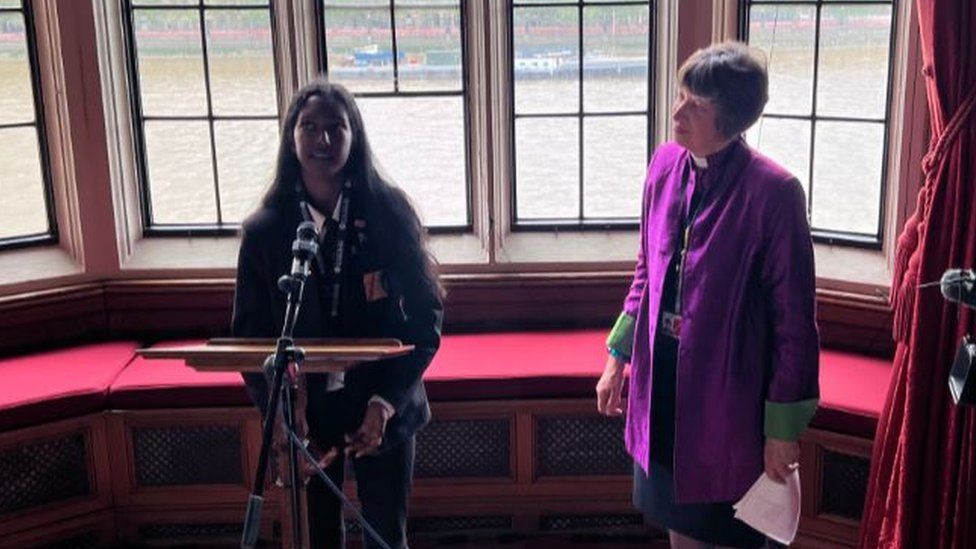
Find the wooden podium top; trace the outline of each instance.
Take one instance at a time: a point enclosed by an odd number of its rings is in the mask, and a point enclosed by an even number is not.
[[[265,358],[274,353],[277,339],[273,338],[250,339],[246,338],[216,338],[200,344],[138,349],[136,354],[148,359],[183,359],[190,368],[200,371],[220,371],[261,372]],[[414,349],[414,345],[405,345],[397,339],[378,339],[328,338],[324,339],[295,339],[295,346],[304,350],[305,358],[302,367],[303,373],[323,373],[344,371],[358,363],[374,361],[405,355]]]

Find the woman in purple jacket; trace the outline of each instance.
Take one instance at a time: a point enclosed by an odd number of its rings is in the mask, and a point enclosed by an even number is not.
[[[640,246],[634,278],[623,309],[607,341],[610,356],[596,389],[600,413],[620,415],[625,363],[631,363],[625,434],[626,445],[635,462],[634,502],[648,518],[668,529],[672,548],[763,546],[765,537],[733,517],[732,506],[762,473],[781,483],[799,461],[798,439],[817,407],[819,338],[815,321],[814,260],[803,191],[797,179],[774,162],[749,148],[740,135],[759,118],[768,96],[768,77],[763,64],[748,47],[726,42],[695,52],[678,71],[679,92],[671,111],[675,141],[658,147],[648,167],[643,200]]]

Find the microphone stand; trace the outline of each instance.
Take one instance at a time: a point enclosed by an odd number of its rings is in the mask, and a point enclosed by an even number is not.
[[[292,274],[282,276],[278,281],[279,288],[287,294],[286,312],[281,336],[277,340],[275,352],[265,363],[265,368],[272,370],[272,384],[263,424],[262,442],[252,491],[249,497],[243,528],[241,543],[243,549],[255,548],[259,532],[266,473],[273,441],[274,425],[278,407],[282,405],[282,428],[288,439],[289,481],[289,500],[291,508],[293,540],[296,548],[301,549],[304,542],[300,487],[304,485],[299,477],[298,458],[299,452],[312,467],[317,475],[345,506],[353,511],[354,516],[371,538],[383,549],[391,549],[388,545],[327,475],[295,432],[295,401],[293,392],[297,387],[299,369],[305,355],[302,349],[294,346],[293,333],[304,294],[304,288],[309,257],[305,259],[304,269],[293,269]],[[294,248],[297,260],[302,247],[300,238],[295,241]],[[296,366],[289,374],[288,384],[284,380],[289,363]]]

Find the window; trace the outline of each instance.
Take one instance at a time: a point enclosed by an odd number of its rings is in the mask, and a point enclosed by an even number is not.
[[[531,257],[530,249],[507,241],[511,229],[562,233],[576,229],[635,229],[639,215],[641,186],[654,132],[653,37],[654,2],[637,0],[467,3],[459,0],[318,0],[314,2],[238,0],[121,0],[122,29],[125,40],[135,157],[145,235],[186,235],[229,234],[256,204],[270,177],[277,137],[276,79],[284,79],[289,89],[321,72],[348,87],[357,98],[379,163],[413,199],[431,232],[473,236],[445,261],[493,262],[491,249],[506,246],[520,258]],[[566,241],[558,257],[572,258],[572,245]],[[283,44],[273,44],[273,30],[282,34]]]
[[[806,191],[812,228],[817,241],[880,248],[883,239],[884,209],[892,61],[894,10],[892,1],[749,1],[745,3],[743,32],[751,44],[766,51],[770,77],[770,100],[761,119],[747,134],[748,141],[798,176]]]
[[[278,110],[272,28],[272,11],[268,0],[133,0],[125,2],[124,11],[133,117],[145,232],[149,234],[208,234],[230,232],[256,206],[270,179],[278,138]]]
[[[324,72],[334,81],[344,84],[356,97],[377,159],[416,203],[426,225],[434,231],[469,229],[471,225],[465,82],[464,18],[460,0],[320,0],[318,7]]]
[[[39,243],[48,243],[57,241],[57,228],[54,215],[41,105],[40,84],[30,8],[18,0],[0,0],[0,167],[0,191],[4,197],[0,204],[0,249]]]
[[[641,187],[651,144],[653,88],[648,69],[651,53],[651,2],[529,1],[517,0],[512,4],[510,77],[512,105],[513,223],[515,229],[567,227],[635,228],[640,215]]]

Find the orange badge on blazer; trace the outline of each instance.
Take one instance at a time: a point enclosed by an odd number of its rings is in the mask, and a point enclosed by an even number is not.
[[[367,301],[376,301],[388,297],[388,295],[382,283],[382,271],[374,271],[363,274],[363,283],[365,295]]]

